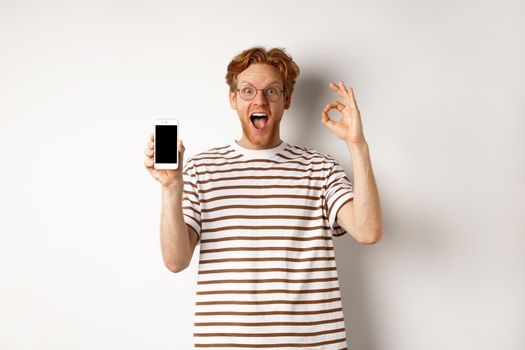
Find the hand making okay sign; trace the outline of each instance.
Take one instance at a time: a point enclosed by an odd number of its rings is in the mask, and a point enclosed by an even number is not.
[[[347,90],[342,80],[338,83],[340,84],[330,83],[330,88],[337,92],[344,102],[344,104],[338,101],[331,102],[326,105],[322,113],[322,122],[336,135],[347,143],[358,143],[365,142],[360,114],[355,98],[352,87]],[[328,113],[332,109],[337,109],[341,115],[343,117],[337,121],[331,120]]]

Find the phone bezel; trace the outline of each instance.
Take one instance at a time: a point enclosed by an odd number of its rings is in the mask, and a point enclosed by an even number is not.
[[[179,122],[177,118],[168,117],[166,118],[156,118],[154,126],[154,140],[156,141],[156,125],[177,125],[177,145],[180,138],[180,129]],[[178,169],[180,161],[180,156],[177,157],[178,163],[156,163],[156,148],[154,145],[154,168],[161,170],[174,170]]]

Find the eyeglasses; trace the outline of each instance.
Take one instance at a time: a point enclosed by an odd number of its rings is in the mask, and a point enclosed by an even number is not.
[[[250,101],[254,99],[259,91],[262,91],[266,99],[271,102],[277,101],[280,97],[284,90],[277,87],[272,86],[261,89],[257,89],[252,86],[244,86],[239,89],[235,90],[240,93],[241,98],[246,101]]]

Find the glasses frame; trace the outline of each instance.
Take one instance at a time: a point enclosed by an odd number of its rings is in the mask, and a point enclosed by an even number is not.
[[[260,90],[265,98],[265,99],[271,102],[275,102],[276,101],[282,96],[284,96],[284,92],[285,90],[286,89],[273,86],[269,86],[262,89],[258,89],[251,85],[246,85],[241,88],[250,87],[257,91],[256,92],[254,96],[250,99],[248,99],[244,98],[240,92],[241,89],[236,89],[237,92],[239,92],[239,96],[244,100],[246,101],[250,101],[254,100]],[[281,92],[277,99],[273,100],[269,99],[267,95],[266,90],[271,88],[276,89]]]

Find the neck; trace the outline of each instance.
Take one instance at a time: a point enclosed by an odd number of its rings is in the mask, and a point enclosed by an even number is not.
[[[278,146],[282,143],[282,140],[278,136],[266,143],[257,143],[251,142],[244,134],[243,136],[237,143],[242,147],[248,149],[255,150],[270,149],[274,148]]]

